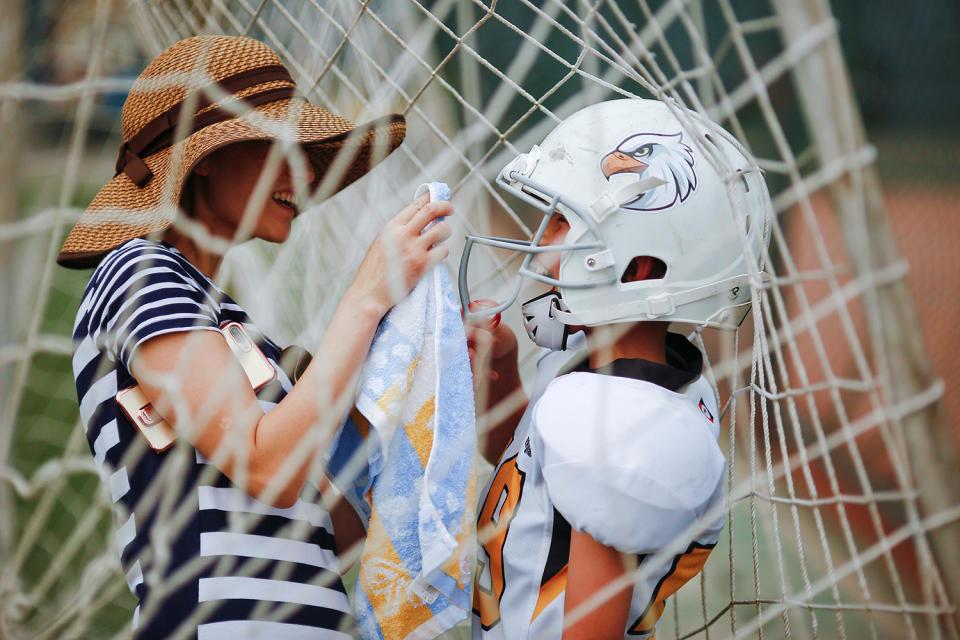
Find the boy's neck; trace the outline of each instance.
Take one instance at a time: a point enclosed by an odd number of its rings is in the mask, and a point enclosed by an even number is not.
[[[586,334],[589,351],[589,365],[591,369],[597,369],[619,359],[642,359],[661,364],[666,364],[666,335],[669,322],[636,322],[621,324],[600,326],[587,328]]]

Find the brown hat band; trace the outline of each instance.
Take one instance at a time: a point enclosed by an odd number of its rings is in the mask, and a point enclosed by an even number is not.
[[[129,140],[122,144],[115,167],[117,176],[123,171],[138,187],[144,187],[153,176],[143,159],[172,145],[176,127],[185,102],[181,101],[149,122]],[[212,85],[227,93],[236,93],[244,89],[268,82],[279,81],[294,82],[283,65],[271,65],[250,69],[230,76]],[[238,100],[251,108],[274,101],[294,97],[296,87],[281,87],[252,94]],[[190,135],[212,124],[236,117],[236,111],[216,107],[195,116],[191,124]],[[212,99],[204,93],[197,101],[196,108],[199,112],[212,104]]]

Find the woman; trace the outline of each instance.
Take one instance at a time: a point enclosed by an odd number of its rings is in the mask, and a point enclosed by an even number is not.
[[[293,384],[280,367],[281,350],[259,332],[241,308],[211,282],[221,262],[223,246],[247,237],[284,242],[308,184],[328,195],[353,182],[399,145],[405,132],[402,116],[392,116],[359,127],[298,97],[278,56],[262,43],[246,38],[207,36],[180,41],[155,59],[136,82],[121,114],[124,136],[115,177],[100,191],[65,242],[57,262],[70,268],[97,266],[84,295],[76,320],[74,368],[82,419],[95,458],[103,465],[113,499],[120,504],[117,537],[127,581],[139,601],[133,622],[136,637],[334,638],[350,627],[349,606],[339,576],[330,516],[317,502],[300,500],[301,492],[350,400],[353,380],[367,354],[378,323],[399,296],[405,295],[426,271],[448,256],[449,227],[435,219],[452,213],[449,203],[414,202],[385,224],[340,303],[312,361]],[[255,391],[219,329],[228,322],[239,323],[276,372],[276,379]],[[115,400],[116,393],[136,384],[155,412],[126,415]],[[151,451],[147,437],[162,417],[180,445]],[[280,147],[294,150],[289,163],[281,160]]]

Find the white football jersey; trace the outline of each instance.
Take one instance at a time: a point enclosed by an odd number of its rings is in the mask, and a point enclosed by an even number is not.
[[[722,509],[725,460],[717,444],[717,410],[714,390],[700,374],[703,355],[682,336],[668,334],[668,366],[643,360],[617,360],[603,373],[592,372],[584,366],[553,379],[559,369],[572,358],[568,352],[552,352],[541,359],[529,406],[489,481],[478,519],[479,552],[474,592],[474,637],[487,639],[560,639],[562,630],[571,527],[625,553],[637,554],[640,569],[634,588],[624,637],[649,638],[663,610],[665,599],[699,571],[715,544],[724,521]],[[683,534],[687,537],[680,552],[657,562],[655,554]]]

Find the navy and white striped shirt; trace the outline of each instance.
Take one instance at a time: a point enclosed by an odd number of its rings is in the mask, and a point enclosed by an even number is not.
[[[129,372],[130,357],[144,340],[166,333],[193,330],[215,330],[225,321],[240,321],[276,369],[279,377],[256,393],[265,412],[274,406],[293,386],[278,365],[281,350],[254,327],[246,313],[172,247],[136,238],[109,253],[99,265],[86,288],[75,322],[73,367],[84,430],[119,514],[117,540],[128,584],[140,601],[133,618],[136,638],[180,637],[206,639],[269,638],[349,638],[349,603],[341,581],[329,515],[319,503],[300,500],[290,509],[273,508],[246,495],[190,446],[177,446],[159,454],[151,450],[114,401],[117,391],[137,383]]]

